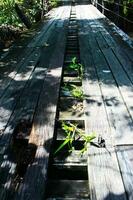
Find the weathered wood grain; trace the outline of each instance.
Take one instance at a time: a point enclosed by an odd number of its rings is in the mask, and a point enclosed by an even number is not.
[[[27,86],[26,86],[21,94],[20,100],[18,102],[17,100],[17,105],[10,120],[1,140],[1,156],[4,152],[4,157],[6,152],[5,153],[6,148],[8,148],[12,134],[13,131],[15,126],[19,120],[23,119],[27,119],[31,121],[33,120],[33,118],[40,95],[41,90],[42,88],[45,84],[45,78],[46,74],[49,73],[50,75],[48,75],[51,79],[51,73],[50,72],[52,63],[52,69],[53,68],[57,66],[53,66],[53,64],[57,64],[58,63],[51,61],[49,61],[55,59],[56,55],[55,56],[55,52],[59,53],[59,49],[57,52],[56,50],[59,46],[63,51],[65,44],[65,33],[64,29],[62,32],[62,29],[66,22],[65,17],[68,18],[69,12],[69,8],[68,10],[64,15],[64,22],[60,28],[58,26],[54,28],[54,32],[49,33],[49,37],[47,39],[49,46],[45,47],[45,46],[40,49],[37,50],[40,51],[39,62],[36,66],[30,78],[27,82]],[[15,197],[13,197],[16,192],[17,191],[12,191],[16,188],[12,188],[11,183],[12,185],[12,178],[16,168],[16,163],[13,163],[13,161],[9,160],[8,154],[6,158],[2,161],[1,159],[1,165],[3,169],[8,167],[7,173],[6,171],[7,177],[6,182],[2,185],[1,186],[1,194],[0,199],[8,199],[8,196],[13,198]],[[61,61],[61,63],[64,55],[65,54],[62,53],[58,54],[62,57]],[[59,41],[62,41],[63,38],[63,44],[59,45],[58,45]],[[54,78],[52,78],[53,82],[54,85]],[[58,23],[60,23],[59,20]],[[59,59],[59,57],[56,58]],[[43,99],[40,100],[43,101]],[[8,194],[9,191],[9,196]]]
[[[97,42],[102,50],[104,48],[102,43],[105,43],[106,40],[106,46],[107,44],[109,48],[110,46],[113,51],[116,57],[121,64],[121,66],[124,70],[126,74],[127,72],[128,77],[132,83],[133,77],[132,75],[133,71],[133,67],[132,69],[133,63],[125,53],[125,51],[124,53],[125,48],[120,48],[120,47],[119,43],[114,40],[111,35],[109,31],[106,30],[103,24],[98,21],[100,20],[95,19],[93,22],[93,28],[92,26],[93,34],[96,38]],[[94,12],[91,12],[91,15],[94,15]],[[131,53],[133,51],[131,47],[130,49]]]
[[[40,96],[41,88],[42,88],[49,65],[49,61],[51,57],[51,55],[53,48],[54,43],[56,44],[56,40],[58,37],[58,35],[56,35],[56,30],[53,35],[52,33],[49,38],[49,42],[50,46],[46,48],[46,47],[42,50],[41,54],[43,54],[43,62],[40,61],[40,62],[36,67],[32,75],[30,80],[28,80],[27,87],[26,87],[21,95],[20,99],[17,103],[16,107],[7,125],[6,129],[3,134],[0,141],[0,150],[1,154],[5,154],[8,147],[10,143],[11,137],[12,139],[12,134],[15,127],[20,121],[25,119],[26,120],[30,123],[32,123],[33,118],[38,101]],[[6,160],[3,161],[5,164],[8,163],[8,154]],[[16,163],[12,163],[11,167],[9,167],[9,168],[9,172],[11,168],[13,164],[14,166],[15,164]],[[10,177],[10,173],[7,171],[7,175],[9,173],[9,175],[8,180]],[[2,162],[2,159],[1,160],[0,162]]]
[[[9,54],[10,55],[5,58],[7,59],[2,60],[0,63],[1,68],[0,75],[0,98],[4,94],[6,90],[9,86],[11,82],[15,77],[18,72],[20,71],[24,64],[27,60],[27,59],[33,51],[33,49],[25,48],[17,48]],[[16,52],[17,50],[17,54]]]
[[[119,47],[120,51],[123,51],[124,53],[132,63],[133,61],[133,51],[132,46],[133,48],[133,43],[131,39],[132,38],[128,38],[130,37],[120,29],[113,23],[107,18],[103,19],[105,20],[101,19],[103,20],[99,20],[101,24],[102,25],[103,25],[113,38],[116,43],[117,43],[117,47]]]
[[[128,112],[128,111],[127,107],[126,107],[120,92],[112,75],[111,71],[105,61],[103,56],[99,51],[97,54],[93,53],[93,56],[97,71],[100,82],[101,88],[102,91],[105,104],[109,119],[111,125],[113,129],[114,135],[115,144],[121,144],[130,143],[131,140],[132,142],[132,120]],[[125,133],[126,131],[126,135]]]
[[[133,198],[132,189],[132,148],[118,146],[114,148],[114,144],[132,144],[132,131],[133,127],[132,106],[131,95],[132,97],[132,64],[131,53],[129,56],[129,52],[125,55],[121,52],[113,38],[101,24],[101,19],[105,17],[100,15],[93,6],[86,6],[76,6],[76,9],[79,22],[79,37],[81,57],[81,61],[85,68],[83,82],[83,86],[85,97],[84,101],[85,115],[85,128],[86,133],[96,132],[96,136],[101,135],[105,140],[106,148],[98,148],[97,138],[90,147],[88,157],[88,161],[84,166],[88,163],[88,172],[89,180],[80,181],[70,180],[57,181],[50,179],[48,182],[48,192],[45,198],[52,199],[81,199],[102,200],[111,199],[109,200],[120,199],[124,200]],[[65,27],[70,11],[70,6],[66,6],[58,8],[51,16],[56,17],[47,22],[41,33],[38,32],[37,36],[27,45],[25,53],[30,48],[30,58],[27,54],[22,66],[16,66],[16,72],[11,73],[12,67],[2,80],[3,88],[2,98],[0,99],[1,123],[1,128],[7,127],[0,141],[0,158],[1,166],[10,173],[6,180],[2,182],[2,186],[0,189],[0,200],[11,199],[27,199],[38,200],[44,198],[47,179],[47,170],[48,166],[50,149],[52,144],[55,125],[57,107],[65,48],[66,36],[66,31]],[[29,143],[35,145],[37,149],[33,163],[29,165],[24,178],[20,185],[18,190],[13,191],[13,196],[9,197],[8,192],[11,186],[12,176],[15,172],[16,164],[7,158],[6,153],[3,158],[3,153],[10,142],[11,136],[16,123],[21,118],[30,119],[33,123],[32,131],[30,136]],[[58,158],[54,164],[54,167],[62,166],[66,168],[74,158],[70,156],[64,165]],[[79,169],[83,166],[75,155],[74,165]],[[5,79],[10,74],[14,80]],[[28,66],[30,60],[35,61]],[[128,67],[125,66],[129,57]],[[90,197],[88,193],[88,187],[90,190]],[[62,186],[63,190],[57,191]],[[37,52],[37,58],[34,57]],[[51,191],[51,187],[55,189]],[[71,188],[68,187],[72,184]]]
[[[26,85],[27,81],[30,77],[38,61],[40,55],[40,51],[39,50],[35,50],[29,57],[22,68],[11,82],[10,86],[9,86],[0,100],[0,128],[2,131],[5,127],[16,105],[17,100],[18,101],[23,90]]]
[[[38,107],[36,111],[33,123],[33,127],[30,140],[29,142],[34,144],[37,145],[37,149],[34,161],[32,165],[28,167],[26,174],[24,178],[24,181],[20,186],[18,193],[15,199],[40,199],[43,197],[45,190],[45,182],[47,177],[48,157],[49,159],[50,147],[52,142],[54,131],[55,119],[56,115],[57,103],[59,93],[59,89],[61,77],[63,61],[64,57],[65,46],[65,42],[66,36],[65,38],[66,30],[62,27],[61,27],[59,32],[61,32],[60,37],[59,35],[58,41],[63,41],[59,43],[58,44],[58,50],[57,48],[53,49],[55,51],[54,52],[51,58],[49,66],[50,66],[49,72],[47,72],[40,97],[40,99],[38,103]],[[70,7],[68,7],[67,6],[65,15],[67,19],[70,13]],[[55,93],[52,92],[55,91]]]
[[[104,37],[109,44],[109,40],[113,42],[111,46],[112,47],[119,48],[119,52],[123,52],[124,53],[124,57],[127,56],[129,61],[133,62],[133,43],[129,36],[120,29],[113,23],[107,18],[106,18],[94,7],[92,7],[93,13],[95,13],[97,16],[96,24],[97,22],[101,27],[101,31],[104,33]],[[109,37],[106,37],[107,36]]]
[[[99,15],[99,11],[93,7],[92,8],[90,13],[91,15],[95,20],[93,20],[93,26],[91,23],[93,34],[96,38],[97,42],[102,50],[103,48],[103,44],[100,43],[105,43],[106,40],[106,43],[113,51],[116,57],[121,64],[121,68],[123,68],[125,72],[126,73],[127,73],[128,77],[132,83],[133,79],[133,67],[132,69],[133,63],[125,53],[125,48],[121,48],[120,44],[119,42],[114,40],[114,39],[110,33],[109,29],[106,30],[106,28],[109,23],[109,20],[107,24],[103,23],[102,24],[102,19],[100,20],[94,18],[95,14]],[[128,47],[128,52],[133,52],[133,49]],[[122,39],[121,37],[121,41],[122,43]],[[116,36],[114,35],[113,35],[114,37]],[[94,12],[93,10],[94,8]],[[103,20],[104,22],[104,19]],[[124,41],[123,42],[124,44]]]
[[[122,199],[120,200],[125,200],[127,199],[125,189],[123,183],[123,182],[119,168],[118,162],[117,161],[116,154],[114,148],[106,148],[108,149],[103,148],[91,147],[89,151],[88,164],[89,183],[90,189],[90,199],[95,200],[95,199],[100,200],[108,199],[111,200],[117,200]]]
[[[40,49],[38,48],[32,48],[34,47],[30,48],[30,55],[24,59],[22,64],[20,68],[19,67],[17,72],[12,72],[11,75],[13,76],[9,86],[8,86],[7,90],[4,90],[4,94],[1,99],[0,101],[1,113],[1,118],[0,129],[3,130],[10,117],[10,116],[13,111],[15,107],[16,103],[19,98],[20,91],[23,90],[24,87],[26,82],[30,76],[30,75],[32,72],[32,67],[34,70],[34,60],[36,57],[37,54],[38,56],[38,57],[35,64],[35,66],[38,61],[40,54],[39,55]],[[47,25],[45,29],[46,34],[45,35],[43,31],[43,37],[45,38],[45,42],[48,41],[49,35],[51,31],[52,34],[54,27],[55,29],[55,24],[60,23],[59,19],[55,20],[54,24],[52,24],[50,29],[47,33]],[[59,10],[57,8],[59,16],[64,12],[64,8],[61,8],[62,12],[60,14]],[[45,44],[42,43],[44,42],[41,37],[39,44],[43,44],[45,48]],[[25,65],[29,65],[26,69]],[[26,73],[27,78],[23,77],[25,76]],[[8,78],[5,80],[9,82]],[[4,88],[2,89],[5,89],[5,84],[4,82]],[[16,89],[16,93],[15,91]],[[10,100],[11,98],[11,102]],[[17,98],[18,96],[18,99]]]
[[[102,50],[104,55],[106,58],[115,79],[122,96],[123,99],[128,109],[128,111],[130,114],[133,120],[133,112],[132,108],[133,104],[131,99],[133,96],[133,85],[130,80],[129,78],[121,66],[119,62],[112,52],[112,51],[108,49],[109,50],[104,50],[106,49]],[[109,58],[111,57],[112,59]]]
[[[86,19],[89,14],[89,10],[84,10],[82,6],[82,12],[80,12],[80,8],[77,7],[80,18],[79,25],[81,19],[81,28],[79,32],[80,49],[81,55],[81,60],[85,68],[85,71],[83,83],[84,91],[86,96],[85,99],[89,102],[85,108],[86,118],[86,129],[95,131],[102,136],[105,140],[106,148],[98,148],[97,143],[90,146],[88,153],[89,154],[88,159],[88,174],[89,178],[90,198],[91,200],[98,199],[102,200],[105,199],[127,199],[123,182],[119,168],[115,151],[113,146],[114,144],[112,136],[112,133],[110,125],[109,118],[105,104],[103,91],[101,85],[108,86],[109,82],[101,83],[105,80],[100,78],[98,72],[98,68],[103,65],[104,68],[105,66],[102,62],[101,66],[98,62],[100,62],[101,56],[99,59],[99,52],[97,42],[93,46],[89,46],[91,40],[92,45],[93,43],[91,39],[91,34],[87,28],[86,22],[84,25],[83,19]],[[94,52],[99,60],[97,61],[93,56]],[[106,49],[105,43],[101,43],[102,47]],[[89,34],[90,39],[88,43],[86,42]],[[91,23],[90,16],[87,22]],[[99,68],[99,70],[102,75],[102,70],[101,72]],[[92,38],[94,42],[95,38]]]
[[[81,55],[80,53],[81,61],[85,69],[84,68],[83,88],[84,93],[85,97],[84,109],[85,111],[85,119],[86,127],[85,127],[88,134],[92,132],[96,132],[97,136],[100,134],[108,140],[109,137],[110,146],[112,144],[111,139],[111,132],[104,104],[101,91],[97,74],[94,63],[93,62],[92,56],[87,46],[89,45],[86,42],[88,32],[84,32],[84,28],[82,25],[82,27],[79,31],[79,37],[80,49]],[[84,16],[84,15],[81,15],[81,21]],[[80,12],[80,8],[79,7],[79,11],[78,14]],[[79,24],[80,26],[80,22],[79,20]]]
[[[123,180],[127,194],[128,194],[128,199],[131,200],[133,199],[133,146],[131,145],[127,145],[122,146],[117,146],[116,149],[118,160],[119,165],[123,179]]]
[[[127,80],[130,86],[131,85],[132,85],[125,72],[118,62],[114,56],[115,55],[109,54],[108,55],[108,59],[111,64],[111,62],[115,62],[117,61],[117,65],[118,67],[118,63],[121,70],[121,76],[119,76],[119,71],[117,69],[112,75],[112,71],[111,68],[109,68],[108,64],[104,57],[100,51],[100,49],[105,52],[109,51],[110,53],[110,48],[105,48],[101,45],[102,41],[99,44],[99,39],[101,39],[102,38],[98,38],[99,33],[97,34],[96,35],[97,30],[95,26],[93,26],[91,22],[90,23],[88,19],[88,23],[90,26],[92,31],[91,35],[89,32],[89,47],[88,49],[92,52],[92,56],[95,64],[99,79],[104,99],[107,110],[107,112],[109,115],[109,121],[111,122],[111,126],[114,127],[115,131],[118,134],[115,134],[116,144],[124,143],[122,144],[127,143],[131,141],[132,135],[132,120],[125,105],[125,101],[123,101],[124,96],[122,96],[118,86],[117,85],[116,79],[113,77],[117,76],[121,80],[121,84],[119,85],[124,89],[123,83],[127,85]],[[131,97],[132,95],[129,88],[127,86],[127,90],[125,89],[129,99],[131,105]],[[93,42],[95,39],[97,42],[97,46],[93,46]],[[116,63],[114,63],[110,65],[113,67],[116,66]],[[128,137],[125,136],[125,131],[128,135]],[[130,112],[132,112],[132,110],[130,105]],[[93,20],[93,24],[95,24],[95,20]],[[98,51],[98,43],[100,47]],[[122,76],[126,76],[125,80]]]
[[[120,48],[118,43],[115,41],[114,40],[110,34],[105,28],[103,24],[99,22],[98,17],[96,19],[95,14],[98,14],[94,7],[92,7],[90,11],[89,16],[91,15],[91,17],[92,21],[91,21],[90,25],[92,28],[93,35],[96,39],[101,49],[104,49],[103,43],[104,44],[106,40],[106,45],[112,49],[119,62],[121,63],[121,68],[125,68],[124,69],[128,75],[129,78],[132,82],[132,78],[131,74],[133,71],[132,67],[132,63],[129,58],[125,55],[124,51],[125,50]],[[130,48],[131,53],[132,52],[132,48]],[[94,10],[96,12],[93,12],[93,8]],[[109,44],[113,43],[112,44],[112,45]]]

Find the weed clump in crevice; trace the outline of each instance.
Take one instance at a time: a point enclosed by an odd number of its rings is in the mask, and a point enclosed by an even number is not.
[[[89,134],[85,133],[85,131],[79,128],[78,129],[78,124],[74,124],[68,121],[69,122],[64,122],[64,120],[61,124],[62,129],[64,132],[66,136],[62,144],[55,150],[54,155],[55,155],[60,151],[67,145],[69,150],[67,151],[72,152],[74,149],[75,151],[74,143],[77,141],[82,140],[83,144],[83,148],[80,150],[80,154],[83,154],[86,150],[87,152],[88,146],[92,141],[93,140],[96,138],[96,134],[94,133]]]
[[[82,91],[81,87],[79,87],[76,85],[72,84],[68,82],[64,83],[64,85],[62,87],[62,93],[66,96],[71,96],[78,99],[83,100],[84,99],[83,90]]]
[[[81,64],[77,62],[77,58],[75,57],[73,57],[71,63],[68,67],[68,69],[73,70],[77,72],[78,72],[78,76],[82,81],[83,75],[83,68],[82,64]]]

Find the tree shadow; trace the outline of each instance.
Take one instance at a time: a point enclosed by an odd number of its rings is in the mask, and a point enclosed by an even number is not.
[[[122,200],[126,200],[127,199],[126,194],[127,193],[120,194],[116,194],[110,193],[107,195],[108,196],[103,199],[106,200],[119,200],[117,199]]]

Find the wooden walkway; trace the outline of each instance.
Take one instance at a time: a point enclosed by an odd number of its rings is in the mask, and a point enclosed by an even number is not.
[[[132,50],[128,50],[122,43],[124,42],[117,39],[117,34],[113,33],[113,28],[111,35],[111,26],[106,29],[108,23],[102,14],[97,9],[90,5],[91,6],[78,6],[77,8],[82,26],[79,33],[81,58],[82,58],[86,69],[84,84],[84,89],[89,98],[86,101],[86,112],[88,115],[86,121],[86,126],[88,131],[95,130],[97,133],[102,134],[106,142],[106,149],[100,149],[92,146],[89,152],[90,155],[88,159],[88,171],[90,183],[90,193],[91,199],[133,199],[132,184],[133,178],[132,158],[133,145],[132,147],[133,135],[133,129],[132,96],[133,89],[132,84],[132,79],[133,75],[132,72],[133,68],[131,54]],[[79,12],[81,8],[83,12]],[[107,30],[110,28],[110,32]]]
[[[71,6],[62,6],[49,12],[47,18],[38,30],[24,37],[13,46],[8,53],[3,56],[0,61],[0,167],[0,200],[22,199],[29,200],[38,200],[45,199],[44,194],[47,181],[47,171],[50,152],[55,130],[58,106],[58,100],[60,93],[60,86],[62,79],[62,71],[64,60],[67,32],[67,28],[71,10]],[[133,200],[133,97],[133,56],[132,41],[112,23],[107,19],[92,5],[75,5],[78,25],[79,46],[81,63],[84,65],[84,75],[82,85],[85,97],[84,102],[84,114],[82,118],[85,122],[85,129],[87,133],[94,131],[105,139],[106,148],[99,148],[93,145],[89,148],[88,163],[88,179],[89,197],[80,198],[76,197],[68,198],[48,198],[51,199],[72,199],[111,200]],[[34,158],[25,170],[23,158],[25,158],[28,153],[24,154],[23,151],[17,156],[18,151],[14,153],[13,146],[15,134],[15,130],[19,130],[18,123],[22,127],[28,124],[25,128],[29,134],[25,136],[21,136],[32,145]],[[16,161],[18,156],[22,157],[22,161],[19,165],[23,165],[24,171],[18,172],[25,177],[17,179],[16,172],[19,168]],[[68,181],[73,184],[72,180]],[[16,148],[21,148],[21,145]],[[76,187],[80,187],[80,184]]]

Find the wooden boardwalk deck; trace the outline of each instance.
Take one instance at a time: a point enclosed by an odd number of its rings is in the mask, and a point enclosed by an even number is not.
[[[104,16],[92,6],[79,6],[78,10],[80,21],[83,21],[81,29],[79,33],[80,41],[80,47],[81,57],[86,67],[86,77],[84,81],[85,93],[90,97],[86,99],[86,111],[87,115],[86,126],[88,131],[95,130],[97,133],[102,134],[106,142],[106,149],[99,149],[95,147],[91,147],[88,167],[88,171],[90,183],[90,191],[91,199],[133,199],[132,186],[132,165],[133,165],[131,157],[133,136],[132,117],[132,93],[133,89],[132,84],[132,72],[133,67],[130,54],[133,50],[129,50],[120,44],[118,40],[110,34],[106,28],[105,23]],[[81,7],[82,7],[82,12],[80,12]]]
[[[67,32],[67,27],[70,15],[71,6],[62,6],[49,12],[49,17],[34,34],[26,39],[20,41],[10,49],[9,53],[5,54],[0,61],[0,167],[0,200],[15,199],[39,200],[44,199],[44,195],[47,179],[47,171],[50,151],[54,135],[60,91],[60,86],[62,78],[62,71],[64,60]],[[99,148],[93,145],[89,148],[88,165],[88,179],[89,197],[79,198],[50,198],[53,199],[80,199],[103,200],[133,200],[133,99],[133,53],[132,42],[113,24],[107,19],[92,5],[75,5],[78,25],[79,46],[81,63],[84,65],[84,75],[82,84],[84,93],[84,113],[83,118],[85,122],[85,128],[87,133],[94,131],[105,139],[106,148]],[[35,149],[34,159],[30,162],[25,172],[20,172],[25,178],[17,180],[16,174],[17,162],[17,151],[14,157],[12,146],[14,134],[14,130],[18,123],[24,124],[28,123],[31,134],[26,139]],[[21,152],[20,157],[27,156]],[[72,180],[68,181],[73,184]],[[15,184],[18,180],[19,184]],[[80,184],[76,186],[80,188]]]

